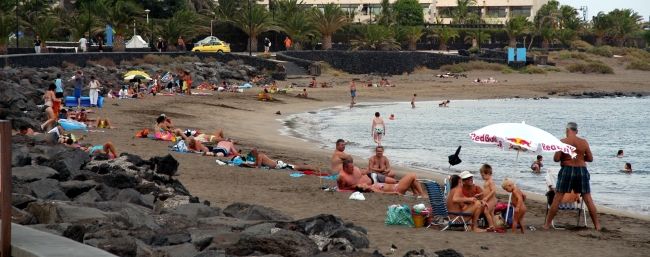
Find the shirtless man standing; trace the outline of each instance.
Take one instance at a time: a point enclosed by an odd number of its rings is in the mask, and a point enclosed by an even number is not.
[[[452,217],[455,216],[450,213],[460,213],[460,212],[472,214],[472,220],[471,227],[474,232],[484,232],[484,230],[478,228],[477,223],[478,219],[480,215],[484,210],[487,204],[483,201],[474,196],[470,197],[466,197],[463,193],[462,186],[459,186],[461,178],[457,175],[453,175],[451,179],[451,189],[449,195],[447,199],[447,207],[449,212]]]
[[[395,174],[392,170],[390,166],[389,160],[383,154],[384,150],[383,146],[376,146],[376,155],[369,157],[369,163],[368,168],[371,172],[375,172],[383,175],[389,177],[394,178]]]
[[[386,133],[386,130],[385,125],[383,120],[380,116],[380,112],[376,112],[375,114],[372,122],[371,133],[376,144],[380,146],[381,146],[381,141],[383,137]]]
[[[346,143],[344,139],[338,139],[336,142],[336,148],[331,158],[331,168],[330,166],[331,171],[334,174],[338,173],[342,168],[343,159],[350,157],[350,155],[344,152]]]
[[[600,223],[598,219],[597,210],[590,193],[589,173],[586,166],[586,162],[593,162],[593,156],[587,141],[577,136],[578,130],[578,125],[574,122],[568,122],[566,129],[566,137],[560,141],[575,147],[576,156],[572,158],[571,155],[559,151],[554,154],[554,162],[560,162],[561,166],[558,176],[557,184],[555,188],[556,192],[553,202],[546,218],[546,221],[543,227],[545,229],[549,229],[558,209],[560,203],[563,198],[565,193],[569,193],[573,190],[576,193],[581,194],[586,204],[593,223],[596,230],[600,231],[601,227]]]

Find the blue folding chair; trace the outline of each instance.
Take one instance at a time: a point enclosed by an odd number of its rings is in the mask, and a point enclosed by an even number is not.
[[[422,181],[424,185],[428,192],[429,199],[433,214],[438,218],[440,222],[430,224],[429,226],[434,224],[439,225],[444,225],[442,231],[446,230],[451,227],[458,227],[462,226],[466,232],[469,228],[470,223],[465,220],[465,217],[471,217],[473,213],[453,212],[449,212],[447,208],[443,190],[437,182],[433,181]],[[450,216],[451,215],[457,216],[452,219]]]

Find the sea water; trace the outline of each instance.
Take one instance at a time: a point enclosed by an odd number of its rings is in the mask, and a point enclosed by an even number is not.
[[[558,138],[565,137],[565,124],[570,121],[578,122],[580,136],[589,141],[595,160],[587,165],[591,176],[592,195],[597,204],[650,216],[650,118],[650,98],[608,98],[603,99],[540,99],[453,100],[448,107],[438,107],[438,102],[416,102],[417,107],[412,109],[410,103],[360,103],[353,108],[342,106],[293,115],[285,119],[286,131],[290,135],[313,141],[325,149],[333,149],[337,139],[342,138],[349,142],[346,147],[346,152],[359,156],[372,156],[376,145],[371,136],[371,124],[375,112],[380,112],[386,124],[386,135],[383,140],[386,155],[393,165],[409,166],[423,172],[438,172],[455,174],[463,170],[469,170],[476,174],[476,184],[483,185],[477,171],[484,162],[492,165],[497,186],[506,177],[514,179],[522,189],[542,194],[546,193],[545,172],[557,173],[560,166],[552,161],[553,153],[543,153],[544,165],[542,174],[534,174],[529,167],[536,157],[536,153],[500,149],[492,145],[475,144],[470,140],[469,133],[490,124],[508,122],[523,122],[547,131]],[[458,146],[463,146],[460,155],[463,163],[449,168],[448,155],[453,154]],[[634,171],[631,175],[621,172],[626,162],[631,163]],[[616,158],[616,152],[622,148],[626,155],[622,158]],[[393,121],[387,118],[393,113],[396,117]],[[365,160],[354,160],[358,163]]]

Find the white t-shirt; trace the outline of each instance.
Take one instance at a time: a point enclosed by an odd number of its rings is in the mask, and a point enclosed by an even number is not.
[[[86,38],[81,38],[79,41],[80,46],[81,48],[85,48],[87,43],[87,42]]]

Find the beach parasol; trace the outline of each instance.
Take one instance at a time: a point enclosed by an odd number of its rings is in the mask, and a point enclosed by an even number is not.
[[[479,129],[469,134],[473,142],[483,144],[492,144],[496,145],[500,148],[505,149],[528,150],[536,153],[547,152],[555,152],[559,151],[574,156],[575,147],[564,143],[550,133],[536,127],[523,123],[499,123],[490,125]]]
[[[124,81],[140,80],[144,80],[149,81],[153,79],[145,72],[140,70],[132,70],[124,74]]]

